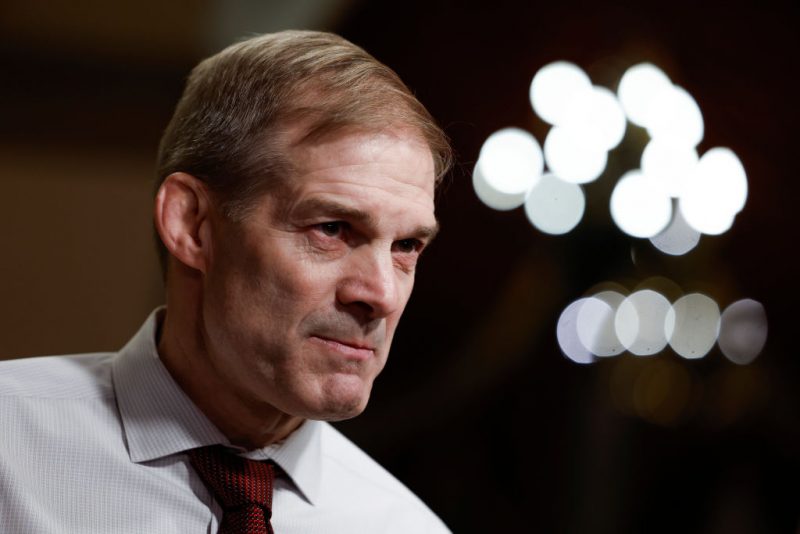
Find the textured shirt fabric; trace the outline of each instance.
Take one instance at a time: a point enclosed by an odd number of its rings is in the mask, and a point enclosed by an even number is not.
[[[121,352],[32,358],[0,362],[0,533],[137,533],[217,533],[222,510],[191,465],[186,450],[216,444],[231,446],[228,440],[187,397],[159,360],[155,344],[158,315],[155,311]],[[272,459],[286,474],[275,480],[272,523],[276,534],[315,533],[427,533],[436,534],[450,531],[415,495],[328,423],[308,420],[282,442],[240,454],[254,460]]]

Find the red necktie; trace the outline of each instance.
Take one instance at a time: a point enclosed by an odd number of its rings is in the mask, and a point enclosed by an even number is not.
[[[223,508],[222,522],[219,530],[219,534],[274,534],[270,523],[275,466],[270,462],[261,462],[244,458],[227,451],[221,446],[210,446],[187,451],[193,466]]]

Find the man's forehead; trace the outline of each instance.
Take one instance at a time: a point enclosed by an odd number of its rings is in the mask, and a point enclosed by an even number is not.
[[[316,124],[305,121],[297,121],[285,128],[286,150],[291,151],[321,149],[329,145],[340,144],[350,139],[358,139],[365,140],[382,138],[423,148],[433,157],[433,153],[421,132],[414,127],[403,124],[388,125],[356,124]]]
[[[332,218],[340,213],[342,219],[349,218],[367,220],[378,216],[404,219],[412,225],[423,229],[420,233],[434,235],[438,227],[434,212],[435,173],[432,152],[421,136],[411,129],[402,127],[378,129],[355,126],[329,131],[324,135],[308,135],[308,125],[296,121],[281,129],[283,170],[264,192],[273,199],[269,204],[274,215],[285,220],[303,204],[304,211],[325,209]],[[371,217],[357,216],[374,213]]]
[[[342,167],[344,173],[348,172],[347,168],[352,167],[354,172],[358,172],[358,167],[372,164],[385,167],[396,167],[398,182],[414,183],[422,189],[433,191],[436,182],[434,156],[430,148],[420,134],[409,128],[401,127],[385,128],[380,130],[357,127],[348,127],[329,132],[323,136],[309,136],[303,131],[287,132],[287,137],[292,140],[283,153],[288,165],[287,177],[290,188],[298,184],[291,183],[306,174]]]

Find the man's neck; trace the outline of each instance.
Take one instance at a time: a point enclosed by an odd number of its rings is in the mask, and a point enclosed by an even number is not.
[[[175,381],[204,414],[229,440],[234,445],[249,450],[260,448],[282,441],[301,425],[305,419],[284,413],[269,404],[254,402],[242,397],[241,393],[222,381],[209,367],[203,355],[203,349],[190,324],[182,324],[177,314],[169,314],[169,307],[163,321],[159,326],[156,340],[159,357]]]

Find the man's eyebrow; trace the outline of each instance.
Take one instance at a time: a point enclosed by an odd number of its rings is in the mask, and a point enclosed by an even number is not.
[[[357,221],[365,225],[375,224],[376,221],[374,215],[365,211],[337,202],[320,198],[311,198],[301,202],[295,206],[293,211],[298,212],[301,216],[308,212],[323,213],[331,217]],[[439,232],[440,226],[437,220],[434,225],[424,225],[416,227],[409,233],[409,237],[423,239],[430,243]]]
[[[437,221],[434,225],[430,226],[421,226],[416,228],[412,233],[413,236],[424,239],[426,240],[428,244],[434,240],[440,229],[440,225]]]
[[[358,221],[367,224],[375,223],[375,217],[371,214],[362,210],[333,201],[319,198],[310,198],[299,203],[293,211],[299,212],[301,216],[306,214],[307,212],[320,213],[320,212],[332,217]]]

